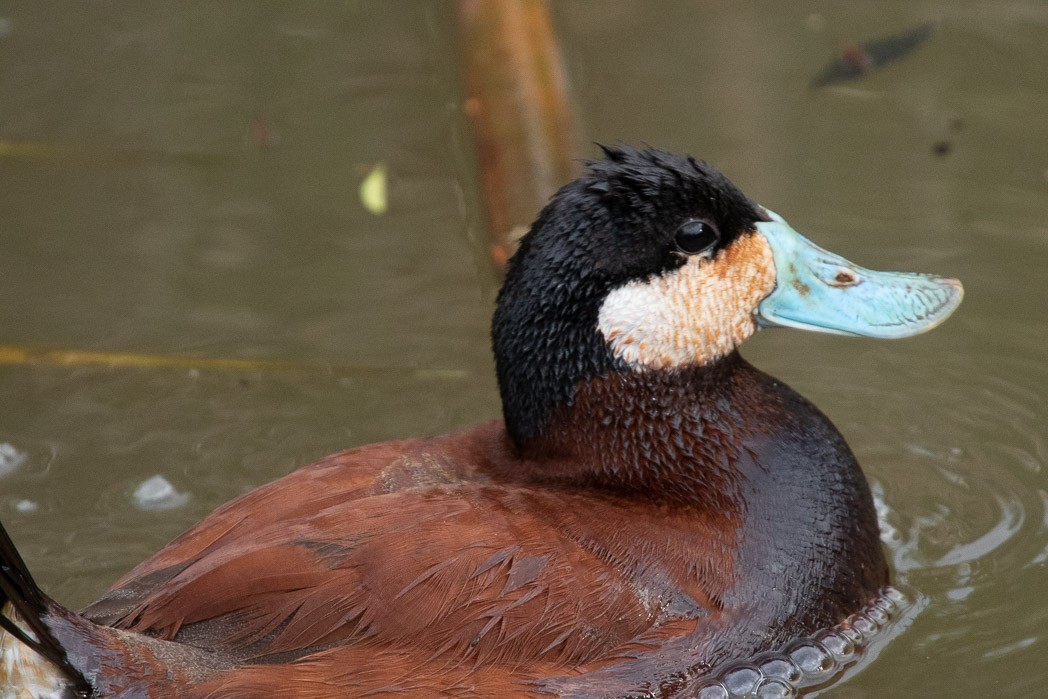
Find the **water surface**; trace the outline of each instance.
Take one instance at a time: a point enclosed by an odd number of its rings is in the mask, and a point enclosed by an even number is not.
[[[327,452],[377,440],[448,431],[498,414],[486,328],[498,280],[488,264],[457,77],[451,3],[167,3],[143,2],[89,3],[60,14],[37,2],[8,2],[0,13],[0,141],[41,146],[0,155],[0,343],[32,347],[290,361],[296,370],[8,365],[0,368],[0,488],[0,513],[44,588],[74,608],[95,598],[122,573],[223,501]],[[1048,500],[1045,348],[1048,344],[1048,9],[1040,2],[609,3],[578,0],[556,4],[556,19],[584,132],[591,140],[644,142],[705,157],[820,244],[867,266],[934,272],[962,278],[968,298],[953,320],[927,336],[889,343],[779,331],[763,333],[744,350],[749,359],[812,398],[843,430],[878,493],[895,578],[920,599],[920,612],[872,664],[826,696],[1041,696],[1048,681]],[[843,43],[889,34],[930,20],[940,28],[920,51],[860,81],[811,92],[807,83]],[[158,473],[190,498],[181,508],[144,512],[131,504],[136,486]],[[390,209],[383,217],[369,214],[356,197],[360,180],[379,161],[390,167]]]

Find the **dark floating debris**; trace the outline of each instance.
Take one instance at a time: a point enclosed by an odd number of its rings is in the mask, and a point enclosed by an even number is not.
[[[906,56],[923,44],[932,35],[936,24],[929,22],[904,32],[883,38],[845,47],[811,82],[810,87],[817,88],[863,76],[891,62]]]
[[[948,155],[952,149],[952,142],[948,140],[940,140],[933,144],[932,149],[933,154],[939,157],[944,157]]]

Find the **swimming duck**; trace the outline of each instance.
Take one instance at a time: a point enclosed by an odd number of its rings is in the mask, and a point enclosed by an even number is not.
[[[745,362],[736,348],[762,327],[787,327],[891,339],[925,331],[945,319],[961,302],[961,285],[953,279],[865,270],[814,245],[704,162],[652,149],[604,148],[605,158],[588,164],[588,174],[560,189],[541,213],[509,265],[494,315],[492,336],[504,417],[455,434],[369,445],[331,455],[228,503],[119,580],[103,597],[78,614],[59,606],[38,589],[6,533],[0,535],[1,696],[165,697],[502,696],[680,696],[692,680],[727,660],[749,657],[839,622],[874,598],[889,579],[869,488],[847,444],[825,415],[793,390]]]

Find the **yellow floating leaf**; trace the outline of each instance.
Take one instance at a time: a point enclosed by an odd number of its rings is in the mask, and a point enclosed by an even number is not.
[[[362,205],[370,212],[375,215],[383,215],[388,210],[387,183],[387,166],[383,163],[378,163],[369,173],[360,184],[359,195]]]

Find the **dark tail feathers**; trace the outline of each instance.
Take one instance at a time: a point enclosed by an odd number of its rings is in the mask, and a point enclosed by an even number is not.
[[[25,631],[12,620],[0,614],[0,627],[55,665],[68,679],[76,696],[89,697],[93,691],[91,684],[70,662],[66,652],[45,621],[47,616],[65,611],[38,587],[5,529],[0,523],[0,611],[9,601],[32,634]]]

